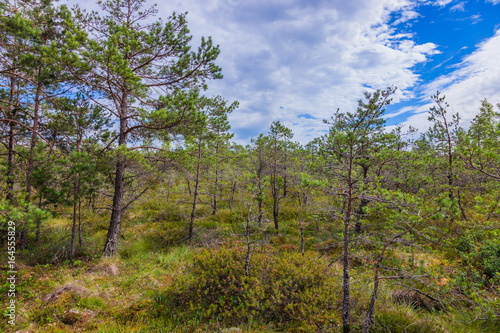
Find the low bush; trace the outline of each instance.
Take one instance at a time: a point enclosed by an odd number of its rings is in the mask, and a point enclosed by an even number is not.
[[[466,230],[461,236],[448,241],[451,246],[449,255],[459,257],[464,267],[467,268],[466,274],[463,274],[462,279],[470,283],[479,283],[496,285],[500,284],[500,233],[497,229],[487,230],[477,229],[479,230]]]
[[[241,248],[224,249],[200,251],[194,258],[188,274],[183,275],[174,280],[171,286],[155,297],[159,309],[176,308],[175,318],[180,321],[208,321],[214,324],[228,327],[257,322],[273,323],[283,329],[295,329],[306,332],[332,328],[338,324],[339,320],[336,316],[339,312],[336,306],[340,289],[327,270],[327,263],[312,254],[301,255],[296,253],[278,253],[266,250],[253,254],[249,275],[245,275],[245,250]]]

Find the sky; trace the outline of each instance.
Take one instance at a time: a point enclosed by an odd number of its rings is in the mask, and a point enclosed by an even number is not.
[[[148,1],[148,5],[157,2],[158,16],[165,20],[172,12],[187,12],[188,26],[193,36],[193,47],[197,47],[202,36],[210,36],[222,51],[216,63],[222,68],[223,79],[209,82],[208,95],[219,95],[230,102],[238,101],[240,105],[229,117],[235,143],[247,144],[260,133],[268,133],[271,122],[278,121],[293,130],[294,140],[304,144],[326,133],[329,126],[322,119],[329,119],[337,109],[345,112],[354,111],[364,92],[396,86],[397,90],[385,116],[388,129],[399,124],[416,127],[422,134],[428,127],[427,113],[432,104],[431,96],[440,91],[450,105],[448,112],[461,114],[462,126],[466,127],[478,112],[481,101],[486,98],[492,104],[500,103],[500,0],[179,0]],[[80,8],[97,9],[95,1],[79,0]]]

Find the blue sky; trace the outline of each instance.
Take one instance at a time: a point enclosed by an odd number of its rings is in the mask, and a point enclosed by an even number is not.
[[[397,86],[398,90],[386,116],[389,127],[398,124],[412,125],[422,132],[428,127],[427,114],[431,102],[430,97],[438,90],[447,96],[451,113],[460,112],[465,127],[478,111],[481,100],[485,98],[495,104],[500,102],[500,0],[171,0],[158,2],[159,16],[165,18],[173,12],[188,12],[188,25],[193,35],[193,47],[204,36],[210,36],[222,48],[218,63],[223,69],[224,79],[211,82],[208,93],[220,95],[230,101],[238,100],[241,106],[229,116],[236,143],[246,144],[260,133],[266,133],[272,121],[279,120],[294,131],[294,140],[305,143],[325,133],[327,128],[322,120],[330,117],[338,107],[342,111],[351,111],[366,90]],[[80,0],[80,7],[96,10],[95,2]]]

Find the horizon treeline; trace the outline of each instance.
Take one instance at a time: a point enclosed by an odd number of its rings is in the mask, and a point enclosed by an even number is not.
[[[59,6],[52,1],[20,1],[15,4],[2,2],[0,26],[2,30],[0,111],[3,203],[19,209],[16,214],[31,214],[36,227],[25,221],[19,230],[21,248],[29,247],[28,235],[35,233],[38,240],[41,220],[48,216],[45,212],[59,206],[72,206],[73,225],[70,256],[74,257],[79,217],[82,208],[105,202],[111,211],[110,223],[104,254],[114,255],[123,213],[143,194],[174,174],[186,179],[193,202],[188,232],[191,239],[198,201],[210,205],[212,214],[216,214],[219,206],[233,206],[240,188],[252,187],[258,211],[258,224],[264,220],[264,211],[272,211],[268,217],[278,230],[280,201],[292,195],[301,203],[307,205],[308,195],[303,183],[329,180],[342,181],[339,171],[348,166],[351,185],[356,187],[379,186],[415,194],[432,189],[448,209],[447,216],[451,219],[468,219],[468,203],[463,200],[464,193],[481,184],[486,188],[500,179],[499,136],[499,108],[485,100],[468,130],[461,127],[459,114],[450,114],[444,97],[438,93],[432,97],[435,103],[429,114],[430,129],[417,139],[415,128],[398,126],[390,132],[384,130],[383,112],[396,88],[367,92],[353,111],[338,110],[327,123],[331,124],[330,132],[303,146],[293,140],[293,132],[278,121],[273,122],[268,132],[255,138],[245,147],[232,143],[227,115],[238,107],[238,102],[229,103],[220,96],[209,97],[202,95],[209,80],[222,78],[221,69],[215,63],[220,49],[208,38],[203,37],[197,50],[193,52],[185,14],[173,14],[164,22],[151,20],[156,14],[155,8],[142,8],[143,0],[112,0],[101,3],[102,14]],[[357,197],[359,213],[369,204],[369,199]],[[266,196],[271,197],[272,207],[263,207]],[[358,233],[362,227],[356,222],[355,228]]]

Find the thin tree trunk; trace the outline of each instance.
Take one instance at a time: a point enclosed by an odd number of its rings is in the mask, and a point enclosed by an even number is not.
[[[40,99],[42,91],[42,86],[43,85],[39,84],[36,89],[35,98],[35,102],[33,110],[33,123],[30,144],[28,161],[26,177],[26,195],[25,200],[28,204],[31,200],[32,190],[32,176],[34,169],[34,158],[35,148],[37,141],[37,134],[39,122],[39,117]]]
[[[219,172],[216,168],[215,174],[214,191],[214,192],[212,208],[212,215],[216,215],[217,211],[218,199],[218,195],[219,177]]]
[[[350,236],[349,232],[351,219],[353,208],[353,181],[352,177],[353,167],[352,157],[349,161],[348,172],[348,186],[346,196],[346,208],[344,217],[343,244],[343,284],[342,288],[343,292],[342,309],[342,313],[343,333],[350,333],[350,274],[349,270],[350,252]]]
[[[8,146],[7,172],[7,178],[6,182],[7,188],[7,193],[6,198],[8,202],[12,204],[14,201],[14,193],[13,195],[14,189],[14,127],[13,123],[9,123],[9,130],[8,137],[9,135]]]
[[[274,226],[276,230],[279,230],[279,191],[276,178],[276,175],[272,175],[271,184],[272,182],[272,187],[273,207],[273,216]]]
[[[75,180],[73,190],[73,206],[72,227],[71,237],[70,248],[70,259],[73,260],[75,256],[76,249],[75,240],[76,242],[77,224],[78,207],[79,197],[79,184],[78,180]]]
[[[83,238],[82,236],[83,232],[82,228],[81,211],[82,202],[81,198],[78,198],[78,232],[79,246],[82,247],[83,247]]]
[[[258,194],[257,198],[258,210],[258,215],[257,220],[259,228],[262,224],[263,220],[263,190],[260,177],[258,179]]]
[[[6,198],[9,203],[14,203],[14,170],[15,142],[15,136],[14,123],[10,121],[9,125],[8,140],[8,147],[7,170],[7,179],[6,183],[7,187],[7,193]],[[15,83],[15,79],[11,77],[10,82],[10,88],[9,103],[8,107],[9,111],[9,116],[13,121],[16,112],[14,107]]]
[[[363,333],[369,333],[369,331],[374,322],[374,318],[375,305],[378,294],[379,284],[380,280],[379,276],[380,272],[380,262],[377,262],[375,269],[374,284],[367,315],[364,322]]]
[[[365,207],[368,205],[369,201],[365,199],[361,199],[356,214],[357,214],[355,226],[355,232],[359,234],[360,233],[361,233],[363,227],[362,224],[361,220],[365,212]],[[368,175],[368,171],[369,167],[364,165],[362,166],[363,170],[363,183],[366,184]]]
[[[233,181],[232,184],[231,190],[231,194],[229,202],[229,207],[230,211],[232,211],[234,202],[234,196],[236,189],[236,181]]]
[[[75,241],[76,243],[76,235],[78,227],[77,223],[78,217],[77,219],[78,211],[78,206],[80,199],[80,176],[77,172],[76,177],[73,182],[73,206],[72,227],[70,247],[70,259],[73,260],[75,256],[76,248]],[[81,145],[81,135],[77,135],[76,150],[79,154]]]
[[[196,210],[197,202],[198,198],[199,184],[200,173],[201,163],[201,142],[198,142],[198,149],[196,175],[194,189],[193,201],[191,214],[190,219],[189,230],[188,239],[191,241],[194,233],[194,226]]]
[[[287,175],[286,158],[286,153],[285,155],[285,166],[283,168],[283,197],[286,197],[288,193],[288,179]]]
[[[453,150],[453,141],[451,135],[449,126],[446,117],[443,116],[443,122],[445,127],[446,135],[447,146],[448,162],[448,172],[447,176],[449,189],[448,188],[449,194],[449,198],[453,206],[455,201],[454,186],[454,170],[453,165],[454,161]],[[451,222],[454,223],[455,217],[453,213],[451,213]]]
[[[263,202],[264,190],[262,182],[262,177],[263,179],[265,165],[264,162],[264,158],[263,158],[261,149],[259,149],[258,152],[258,167],[256,171],[258,192],[257,195],[258,212],[257,221],[258,226],[261,227],[263,220]]]
[[[248,209],[248,215],[246,220],[245,233],[245,241],[247,246],[247,250],[245,258],[245,276],[249,276],[250,274],[250,265],[251,257],[252,243],[250,239],[250,209]]]

